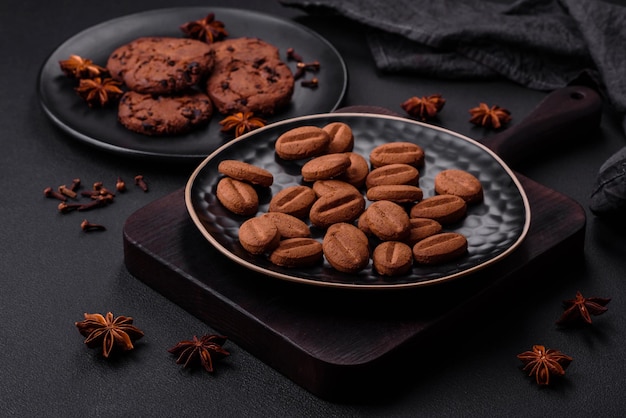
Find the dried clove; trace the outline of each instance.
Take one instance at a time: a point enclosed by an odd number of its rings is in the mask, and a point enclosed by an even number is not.
[[[81,223],[81,229],[86,232],[95,231],[102,231],[107,230],[105,226],[99,224],[95,224],[90,222],[86,219],[84,219]]]
[[[122,192],[126,191],[126,185],[122,178],[118,176],[116,183],[116,190],[120,192]]]
[[[310,80],[305,80],[301,81],[301,86],[311,88],[317,88],[319,84],[319,82],[317,78],[315,77]]]
[[[145,178],[141,175],[137,175],[134,179],[135,180],[135,184],[141,188],[144,192],[147,192],[148,190],[148,186],[144,179]]]
[[[296,52],[294,48],[288,48],[287,51],[287,56],[288,60],[294,60],[300,62],[304,61],[303,60],[303,58]]]
[[[46,187],[43,192],[46,197],[50,198],[54,198],[60,200],[64,202],[67,201],[67,197],[58,192],[53,190],[52,187]]]

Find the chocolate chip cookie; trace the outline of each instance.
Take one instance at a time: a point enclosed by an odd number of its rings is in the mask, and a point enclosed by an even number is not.
[[[187,132],[193,128],[208,122],[213,114],[213,107],[208,96],[202,93],[194,93],[186,95],[166,96],[158,96],[127,91],[120,100],[118,110],[118,121],[129,130],[146,135],[157,136],[181,134]]]
[[[289,104],[294,90],[294,78],[290,68],[280,59],[277,48],[256,38],[237,38],[216,43],[214,49],[217,59],[212,72],[207,82],[206,90],[218,111],[224,114],[230,114],[236,112],[250,112],[266,115],[272,115],[277,110]]]
[[[215,62],[215,53],[211,46],[201,41],[185,38],[155,37],[142,37],[121,46],[112,52],[107,61],[107,68],[113,78],[124,83],[131,90],[142,93],[163,94],[169,94],[186,90],[197,84],[207,76],[211,71]]]

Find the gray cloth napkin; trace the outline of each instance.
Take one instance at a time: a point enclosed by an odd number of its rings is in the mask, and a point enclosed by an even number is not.
[[[368,43],[378,68],[390,72],[405,72],[443,78],[481,79],[503,77],[533,89],[551,90],[565,86],[582,74],[592,78],[607,102],[621,115],[626,114],[626,77],[623,70],[626,66],[626,7],[598,0],[521,0],[511,3],[477,0],[278,0],[285,6],[301,8],[311,13],[335,13],[368,26]],[[598,185],[592,197],[591,208],[598,215],[618,211],[626,214],[626,176],[611,177],[611,203],[604,201],[606,180],[601,180],[602,171],[611,168],[604,164],[599,173]],[[623,193],[623,199],[614,199],[616,191]],[[615,157],[613,163],[618,165],[625,160]],[[619,155],[626,159],[623,149]],[[626,132],[626,118],[622,124]]]

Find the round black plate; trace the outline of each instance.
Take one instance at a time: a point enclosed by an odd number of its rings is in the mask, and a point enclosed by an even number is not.
[[[521,244],[530,227],[530,210],[527,198],[517,178],[501,159],[490,150],[477,142],[447,130],[410,120],[391,116],[345,113],[335,113],[306,116],[280,122],[245,135],[217,150],[203,161],[190,177],[185,190],[186,205],[192,219],[206,239],[227,257],[250,269],[276,278],[320,286],[369,289],[403,288],[430,285],[451,280],[481,269],[505,257]],[[254,256],[244,250],[238,242],[238,228],[246,218],[232,214],[220,204],[215,195],[216,186],[221,176],[216,169],[220,161],[230,159],[245,161],[267,169],[274,174],[274,185],[260,193],[259,214],[266,212],[271,196],[286,187],[302,183],[300,171],[303,162],[285,162],[275,156],[274,143],[279,135],[297,126],[308,125],[322,126],[335,120],[347,123],[353,130],[355,137],[354,151],[367,158],[374,147],[387,142],[408,141],[418,144],[426,151],[425,165],[420,171],[420,185],[426,197],[434,195],[433,178],[442,169],[457,168],[473,173],[482,183],[484,190],[484,202],[469,207],[467,217],[462,221],[445,229],[465,234],[469,245],[468,254],[454,262],[433,266],[414,266],[410,274],[389,278],[378,275],[370,265],[360,273],[351,275],[336,271],[328,264],[302,269],[288,269],[273,265],[265,256]],[[324,231],[312,227],[313,236],[321,240]]]
[[[144,157],[156,157],[181,160],[202,159],[232,138],[232,133],[225,134],[221,132],[219,122],[224,116],[216,112],[208,126],[184,135],[155,138],[131,132],[118,123],[116,109],[90,109],[74,90],[75,82],[64,75],[59,66],[59,61],[67,59],[73,54],[93,60],[96,64],[105,65],[108,57],[115,48],[142,36],[164,36],[183,37],[179,27],[183,23],[205,17],[210,12],[215,13],[216,19],[223,21],[231,39],[246,36],[260,38],[278,47],[281,52],[283,60],[287,61],[286,50],[292,46],[306,61],[318,60],[321,64],[320,71],[314,75],[319,79],[319,87],[315,89],[301,87],[297,81],[291,105],[267,120],[271,122],[308,114],[330,112],[339,106],[347,87],[347,70],[343,60],[334,47],[316,33],[301,25],[258,12],[224,8],[184,8],[162,9],[125,16],[105,22],[82,31],[66,41],[53,52],[42,66],[38,82],[38,94],[44,110],[54,123],[77,139],[111,151]],[[289,65],[295,72],[295,64],[292,60]]]

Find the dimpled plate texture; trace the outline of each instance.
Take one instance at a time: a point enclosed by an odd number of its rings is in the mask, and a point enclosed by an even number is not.
[[[503,258],[521,244],[530,226],[530,211],[527,197],[512,171],[491,151],[477,142],[444,129],[398,117],[355,113],[336,113],[300,117],[273,124],[245,135],[220,148],[204,160],[191,176],[185,190],[186,205],[192,219],[203,235],[222,253],[236,262],[250,269],[275,278],[321,286],[370,289],[401,288],[430,285],[458,278],[483,268]],[[464,234],[468,240],[468,254],[452,262],[431,266],[415,265],[409,274],[393,277],[385,277],[377,274],[371,263],[358,274],[347,274],[336,271],[325,261],[314,267],[298,269],[288,269],[273,265],[265,256],[255,256],[248,253],[239,245],[238,232],[240,224],[247,218],[232,214],[219,203],[215,193],[217,183],[222,176],[216,169],[220,161],[233,159],[247,162],[269,170],[274,176],[274,183],[270,188],[258,189],[260,204],[258,215],[266,212],[272,195],[289,186],[303,183],[299,172],[305,161],[287,162],[280,159],[274,153],[274,143],[281,134],[295,127],[307,125],[322,126],[335,121],[345,122],[352,128],[355,139],[354,151],[369,159],[369,154],[375,147],[388,142],[403,141],[413,142],[421,146],[425,153],[425,164],[420,170],[420,184],[425,198],[434,195],[433,177],[442,170],[453,168],[465,170],[475,175],[483,185],[484,201],[468,207],[468,217],[454,225],[444,226],[444,231],[454,231]],[[313,237],[321,241],[324,231],[312,226]]]

